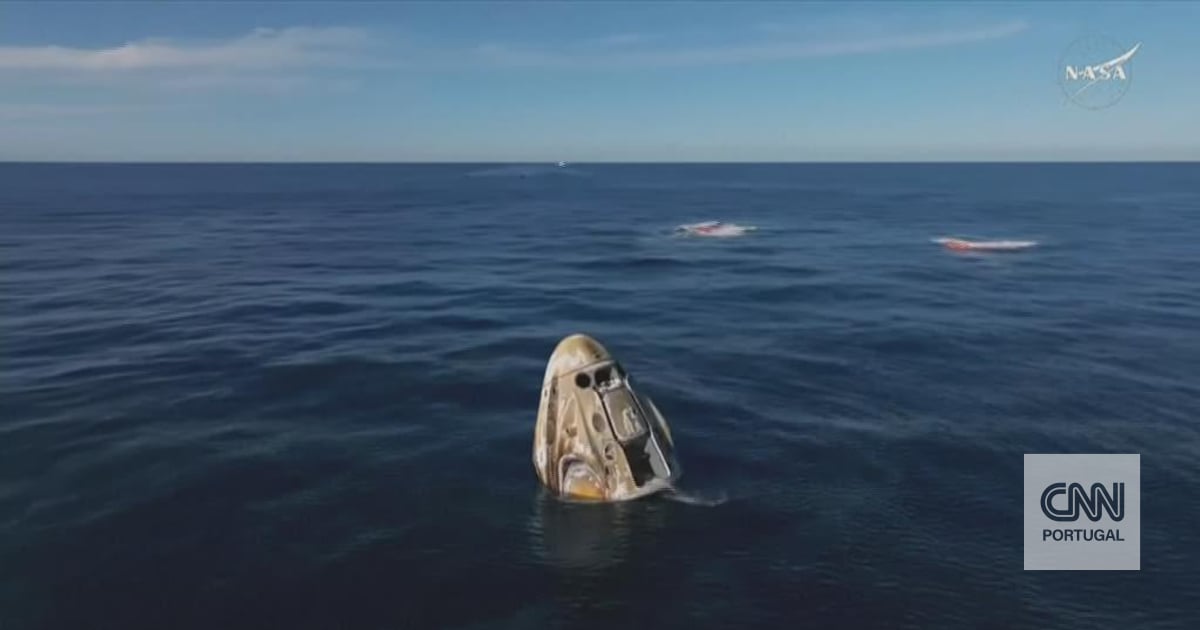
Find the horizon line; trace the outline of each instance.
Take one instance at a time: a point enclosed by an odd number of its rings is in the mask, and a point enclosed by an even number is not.
[[[1107,159],[1085,160],[1073,159],[1065,160],[1021,159],[997,160],[985,159],[969,160],[734,160],[730,161],[714,160],[605,160],[566,162],[566,166],[577,165],[623,165],[634,164],[657,165],[726,165],[739,164],[762,165],[805,164],[813,165],[844,164],[883,165],[888,164],[1090,164],[1178,164],[1200,163],[1200,158],[1190,159],[1141,159],[1119,160]],[[0,159],[0,165],[46,164],[79,165],[91,164],[100,165],[353,165],[557,165],[559,161],[549,160],[22,160]]]

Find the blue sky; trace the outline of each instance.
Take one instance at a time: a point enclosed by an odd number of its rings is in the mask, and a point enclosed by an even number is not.
[[[1200,90],[1194,77],[1200,61],[1200,3],[1170,2],[821,3],[415,2],[328,2],[197,3],[146,1],[133,3],[0,2],[0,160],[555,161],[1141,160],[1200,159]],[[1141,48],[1131,63],[1131,86],[1121,101],[1104,110],[1086,110],[1067,102],[1057,83],[1060,58],[1074,40],[1095,33]]]

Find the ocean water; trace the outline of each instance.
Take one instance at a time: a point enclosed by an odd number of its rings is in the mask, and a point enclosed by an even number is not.
[[[0,628],[832,628],[1195,628],[1200,612],[1200,164],[818,165],[56,165],[3,164],[0,172]],[[532,433],[544,364],[558,339],[575,331],[593,334],[621,360],[672,423],[689,503],[661,498],[610,506],[565,505],[541,493],[531,463]],[[1142,454],[1142,569],[1137,572],[1026,572],[1022,564],[1022,455],[1041,452]],[[930,241],[955,236],[1039,241],[1034,250],[961,255]],[[673,226],[707,219],[758,227],[739,239],[689,239],[672,235]]]

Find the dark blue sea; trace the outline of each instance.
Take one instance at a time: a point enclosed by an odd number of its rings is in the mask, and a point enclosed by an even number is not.
[[[1200,164],[620,165],[2,165],[0,179],[0,629],[771,628],[1196,628],[1200,609]],[[561,336],[593,334],[621,361],[672,424],[689,503],[664,497],[608,506],[565,505],[540,491],[530,457],[544,363]],[[1022,463],[1024,453],[1141,453],[1141,571],[1023,571]],[[1037,248],[1000,254],[957,254],[930,241],[939,236],[1037,240]],[[675,225],[719,219],[759,228],[739,239],[680,238]]]

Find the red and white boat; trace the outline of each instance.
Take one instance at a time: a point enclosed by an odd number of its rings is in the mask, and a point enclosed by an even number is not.
[[[718,221],[707,221],[698,223],[681,225],[676,228],[676,232],[691,236],[716,237],[723,237],[740,236],[756,229],[754,226],[743,226],[735,224],[729,224]]]
[[[1037,241],[1019,240],[1008,240],[980,241],[957,238],[942,237],[934,239],[934,242],[942,244],[946,248],[958,251],[1014,251],[1027,249],[1038,245]]]

